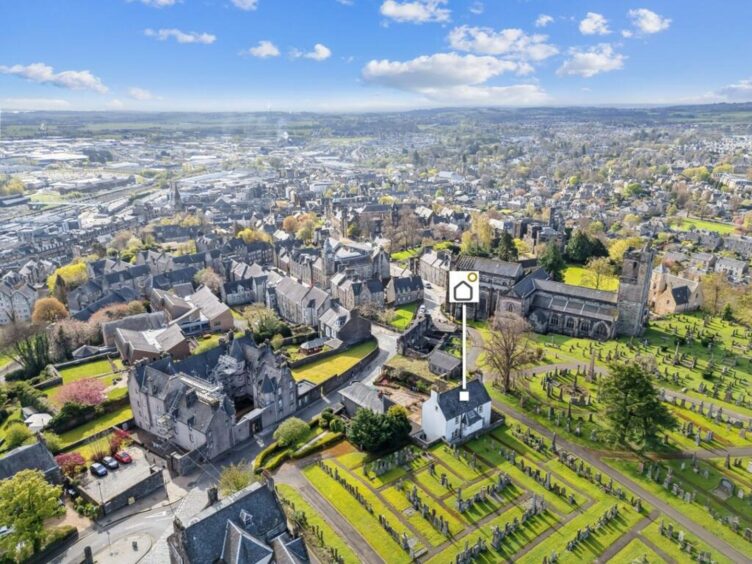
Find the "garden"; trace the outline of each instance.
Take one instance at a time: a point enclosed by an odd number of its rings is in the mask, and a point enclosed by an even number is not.
[[[315,360],[302,366],[292,369],[292,374],[294,379],[299,382],[305,380],[317,385],[322,383],[349,370],[355,366],[368,355],[378,348],[378,342],[374,339],[353,346],[339,353]]]

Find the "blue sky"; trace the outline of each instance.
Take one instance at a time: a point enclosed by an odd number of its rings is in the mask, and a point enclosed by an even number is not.
[[[356,111],[468,105],[615,105],[751,101],[752,94],[751,0],[640,0],[626,2],[615,0],[0,0],[3,30],[0,36],[0,109],[267,110]]]

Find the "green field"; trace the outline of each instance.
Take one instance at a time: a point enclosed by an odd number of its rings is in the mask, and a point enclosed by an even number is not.
[[[319,529],[323,538],[323,546],[335,548],[345,564],[359,564],[360,560],[356,554],[352,551],[346,540],[341,537],[334,531],[326,520],[322,518],[298,491],[294,488],[285,484],[279,484],[277,488],[282,498],[291,502],[295,512],[303,512],[306,518],[306,522],[309,527]],[[306,543],[310,549],[312,541],[319,550],[314,549],[317,553],[321,548],[318,540],[310,534],[306,536]],[[322,552],[321,557],[326,561],[327,553]]]
[[[726,235],[734,233],[736,229],[734,225],[715,221],[698,219],[699,218],[680,218],[678,224],[674,227],[678,230],[683,231],[687,231],[694,227],[694,229],[715,232],[721,235]]]
[[[595,288],[595,282],[589,274],[587,267],[576,265],[568,265],[564,271],[564,282],[567,284]],[[596,289],[607,291],[618,291],[619,283],[618,277],[614,276],[603,277],[600,283],[600,287]]]
[[[403,331],[408,328],[418,308],[418,302],[413,302],[411,303],[396,307],[394,311],[395,315],[390,324],[394,328],[399,331]]]
[[[118,424],[125,422],[133,417],[132,411],[130,405],[126,405],[110,413],[104,415],[87,423],[60,435],[63,450],[78,441]]]
[[[378,342],[373,340],[359,344],[335,355],[320,359],[313,362],[292,370],[292,375],[296,381],[306,380],[316,385],[321,383],[350,369],[366,356],[378,347]]]

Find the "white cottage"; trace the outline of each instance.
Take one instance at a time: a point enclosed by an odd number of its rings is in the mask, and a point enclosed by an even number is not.
[[[475,435],[490,425],[491,417],[491,399],[484,385],[478,380],[472,380],[468,382],[469,401],[460,401],[459,396],[461,387],[457,387],[441,393],[432,389],[430,398],[423,403],[422,410],[422,426],[426,442],[432,442],[440,438],[449,444],[459,443]]]

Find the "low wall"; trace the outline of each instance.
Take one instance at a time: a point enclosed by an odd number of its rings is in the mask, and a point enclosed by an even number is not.
[[[98,440],[120,429],[121,428],[116,425],[110,427],[92,435],[70,444],[63,450],[66,452],[74,451],[81,447]],[[126,430],[135,424],[135,419],[131,419],[122,423],[122,429]]]
[[[138,483],[125,490],[109,500],[102,506],[102,511],[103,515],[107,515],[115,511],[131,504],[131,499],[134,501],[145,497],[159,489],[165,487],[164,476],[161,468],[154,466],[150,468],[150,475]]]
[[[298,368],[322,359],[344,352],[353,347],[341,347],[329,350],[313,354],[300,359],[296,361],[290,361],[288,364],[291,369]]]

